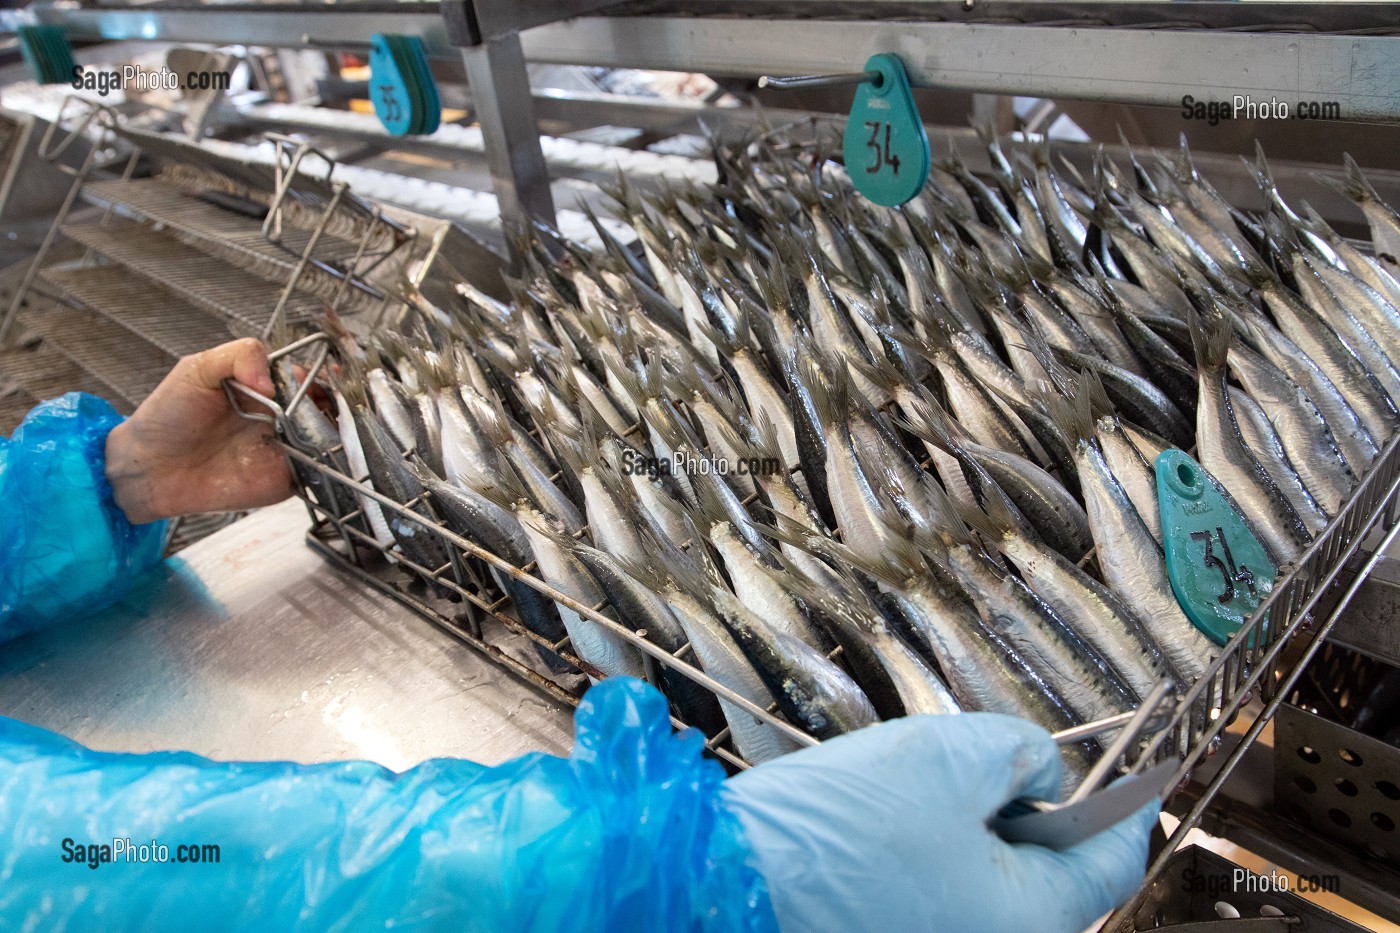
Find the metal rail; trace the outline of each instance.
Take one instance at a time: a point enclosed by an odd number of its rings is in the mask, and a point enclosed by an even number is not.
[[[1229,100],[1238,95],[1261,99],[1337,101],[1344,119],[1363,122],[1400,121],[1400,40],[1393,36],[1307,31],[1327,22],[1316,4],[1289,17],[1277,4],[1270,17],[1242,13],[1229,28],[1192,28],[1191,12],[1162,5],[1139,4],[1136,26],[1104,26],[1116,16],[1111,5],[1077,4],[1054,24],[991,23],[919,19],[923,15],[947,15],[947,5],[910,4],[902,19],[811,19],[798,16],[831,15],[832,3],[816,10],[766,5],[764,16],[675,16],[675,8],[705,4],[671,4],[671,15],[590,16],[538,26],[518,34],[526,59],[570,64],[686,70],[737,76],[858,71],[875,51],[900,54],[915,86],[997,94],[1178,106],[1184,94],[1205,100]],[[432,53],[446,55],[455,51],[436,5],[424,3],[407,10],[353,4],[322,8],[300,5],[281,10],[243,6],[119,10],[42,8],[37,19],[63,25],[72,39],[192,42],[234,36],[249,45],[312,47],[332,41],[365,41],[374,31],[420,34]]]

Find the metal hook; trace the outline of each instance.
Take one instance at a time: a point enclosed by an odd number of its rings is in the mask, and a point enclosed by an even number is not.
[[[268,354],[269,364],[285,356],[317,343],[325,343],[309,368],[297,391],[285,408],[272,399],[231,377],[222,380],[222,386],[233,410],[239,417],[275,426],[288,418],[305,397],[329,357],[331,337],[323,332],[317,332],[297,340]],[[271,411],[271,415],[248,412],[244,409],[235,393],[241,394],[257,402]]]
[[[285,413],[281,406],[274,400],[231,377],[222,380],[222,386],[232,409],[238,416],[249,420],[276,426]],[[251,413],[243,408],[235,393],[240,393],[256,401],[274,412],[274,415]]]
[[[1066,802],[1071,804],[1081,800],[1097,788],[1110,775],[1118,760],[1142,734],[1146,725],[1169,695],[1174,685],[1174,680],[1167,678],[1158,682],[1143,700],[1139,708],[1123,730],[1107,748]]]
[[[869,82],[879,87],[884,78],[878,71],[863,71],[859,72],[784,77],[762,76],[758,79],[758,88],[793,89],[842,86]]]

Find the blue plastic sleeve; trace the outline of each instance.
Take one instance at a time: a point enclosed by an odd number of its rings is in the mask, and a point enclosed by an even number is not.
[[[671,733],[664,697],[640,681],[616,677],[591,688],[576,714],[576,746],[569,760],[534,753],[493,768],[453,759],[432,760],[397,776],[373,764],[216,763],[188,753],[120,754],[93,752],[48,732],[0,719],[0,925],[9,929],[188,929],[542,931],[735,931],[777,933],[765,883],[754,864],[738,818],[719,800],[723,771],[703,755],[699,733]],[[166,849],[170,862],[131,862],[99,848],[119,839]],[[176,862],[180,845],[218,845],[218,862]]]
[[[133,577],[160,560],[166,532],[166,522],[132,526],[114,502],[106,476],[105,444],[108,433],[123,419],[108,403],[91,395],[72,393],[37,405],[9,439],[0,438],[0,642],[72,616],[75,612],[97,610],[121,598]]]

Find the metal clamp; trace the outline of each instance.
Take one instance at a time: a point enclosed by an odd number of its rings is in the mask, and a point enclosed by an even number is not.
[[[222,380],[223,389],[235,414],[245,419],[277,426],[290,417],[306,396],[310,387],[322,370],[329,356],[330,346],[330,337],[322,331],[301,338],[267,355],[269,364],[285,356],[318,343],[322,344],[296,392],[284,407],[275,400],[231,377]],[[264,414],[246,411],[238,398],[239,393],[270,410],[273,414]]]

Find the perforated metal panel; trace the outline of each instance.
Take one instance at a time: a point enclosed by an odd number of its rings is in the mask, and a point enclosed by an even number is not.
[[[1400,864],[1400,748],[1286,703],[1278,710],[1275,726],[1275,790],[1277,811],[1320,834],[1344,842],[1393,864]]]

